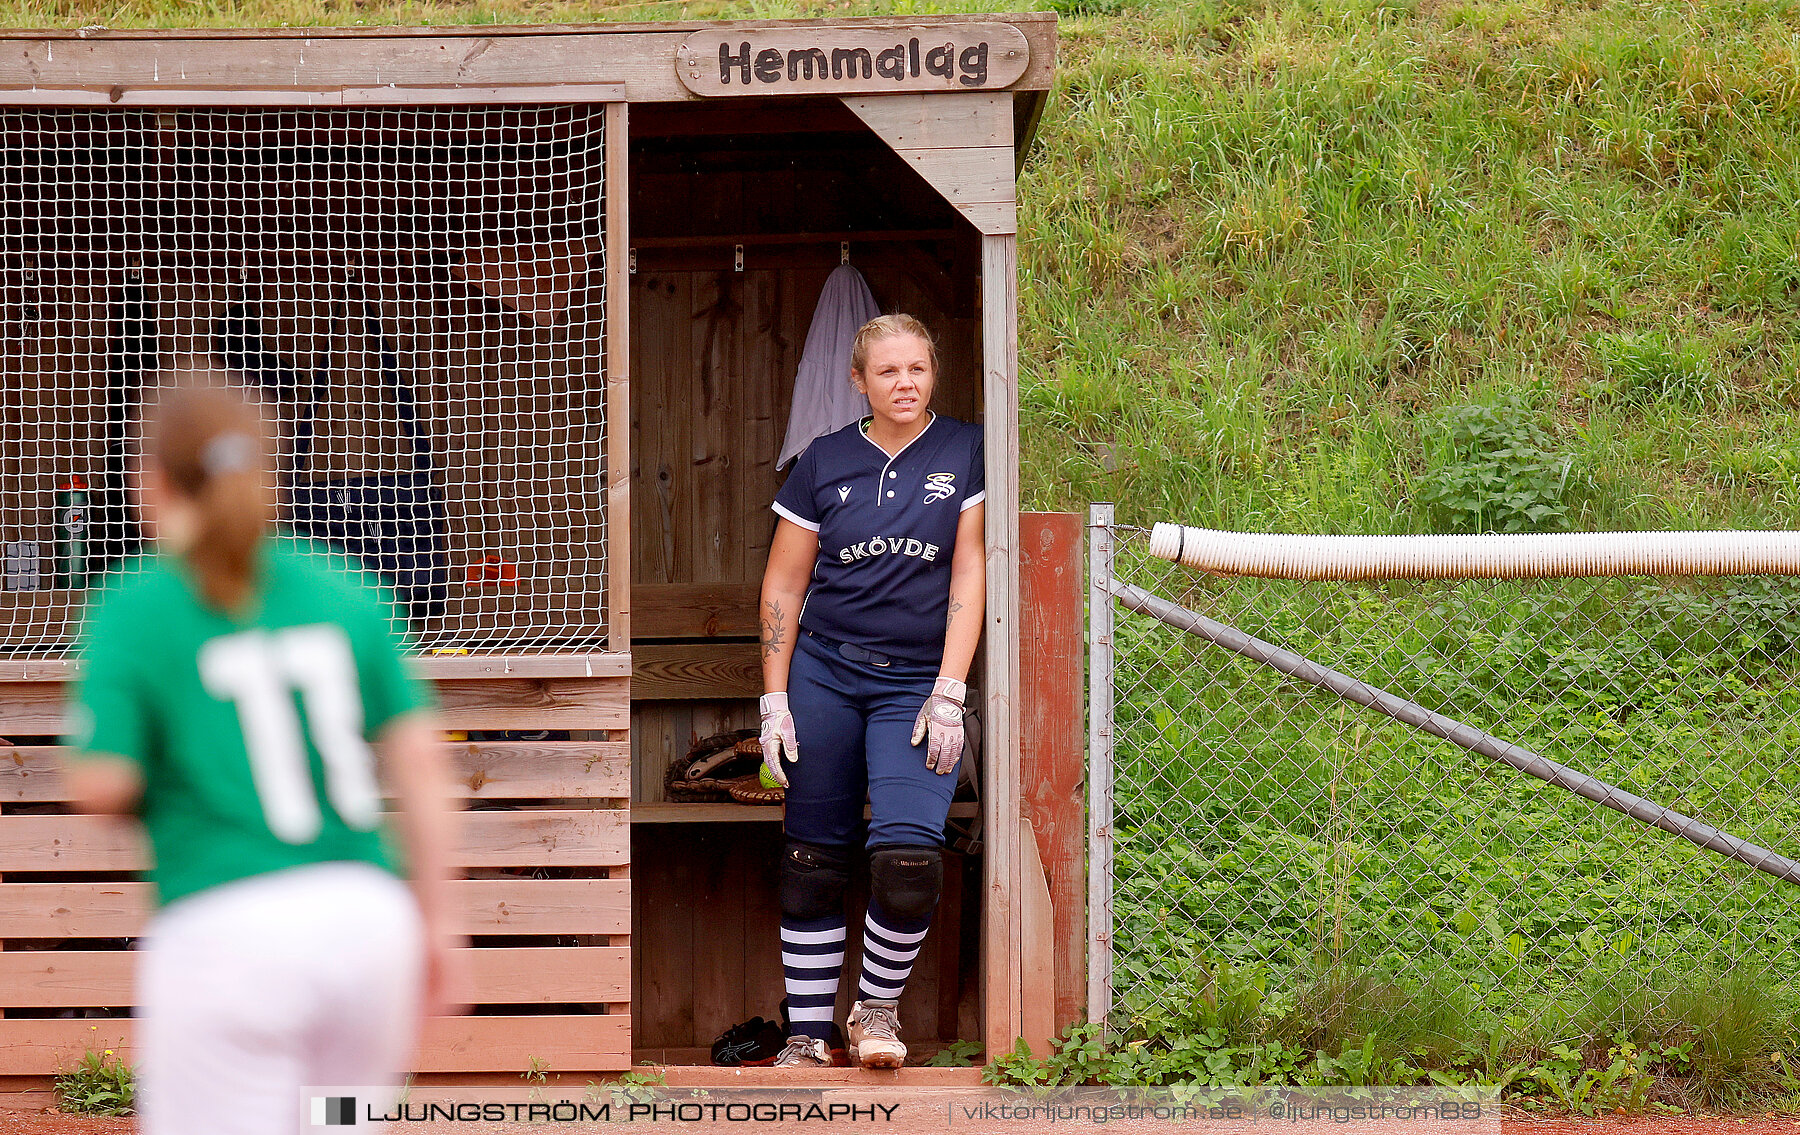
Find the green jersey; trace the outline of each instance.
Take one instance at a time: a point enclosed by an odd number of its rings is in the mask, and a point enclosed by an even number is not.
[[[397,863],[379,816],[381,799],[369,741],[391,720],[430,702],[424,684],[408,675],[380,592],[305,542],[276,537],[264,543],[254,594],[243,615],[230,615],[205,603],[186,564],[170,554],[145,557],[116,578],[90,611],[84,637],[84,668],[76,701],[72,756],[122,756],[140,766],[145,786],[140,810],[154,857],[152,876],[162,904],[222,883],[279,869],[327,861],[363,861],[395,870]]]

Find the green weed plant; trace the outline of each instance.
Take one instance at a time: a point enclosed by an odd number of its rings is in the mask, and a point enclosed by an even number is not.
[[[52,1083],[61,1110],[72,1114],[92,1116],[126,1116],[134,1113],[136,1086],[133,1069],[108,1049],[101,1053],[89,1051],[72,1067],[58,1073]]]
[[[1434,464],[1418,481],[1418,496],[1448,531],[1471,533],[1552,531],[1567,527],[1574,457],[1554,452],[1555,442],[1527,409],[1514,400],[1493,406],[1469,405],[1446,408],[1437,416],[1429,433]]]
[[[984,1050],[984,1045],[978,1041],[958,1039],[952,1041],[930,1057],[926,1062],[927,1067],[971,1067],[976,1065]]]

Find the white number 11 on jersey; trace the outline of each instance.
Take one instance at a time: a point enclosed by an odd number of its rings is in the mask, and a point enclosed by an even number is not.
[[[270,831],[287,844],[309,843],[320,834],[322,820],[294,696],[297,692],[305,709],[308,733],[323,762],[326,798],[347,827],[367,831],[377,826],[380,799],[372,754],[362,734],[363,716],[353,654],[343,629],[331,623],[274,630],[248,630],[211,639],[202,646],[197,660],[202,683],[211,695],[236,704],[255,787]]]

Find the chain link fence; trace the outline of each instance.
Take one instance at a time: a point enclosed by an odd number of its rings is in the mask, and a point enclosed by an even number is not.
[[[1628,1021],[1648,990],[1673,993],[1750,980],[1781,999],[1800,990],[1800,889],[1346,701],[1116,604],[1096,623],[1095,688],[1111,687],[1111,718],[1095,713],[1098,849],[1113,862],[1101,889],[1096,936],[1110,935],[1110,985],[1092,998],[1116,1028],[1157,1031],[1248,985],[1268,1012],[1320,1016],[1343,1010],[1343,990],[1380,987],[1401,998],[1456,1005],[1496,1029]],[[1800,846],[1800,580],[1783,577],[1339,582],[1296,582],[1204,575],[1149,556],[1143,530],[1097,527],[1095,579],[1110,576],[1785,855]],[[1339,992],[1336,1005],[1306,1000],[1321,988]]]

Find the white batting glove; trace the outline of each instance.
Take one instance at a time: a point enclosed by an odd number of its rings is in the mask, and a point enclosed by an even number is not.
[[[920,710],[911,737],[911,744],[917,746],[928,739],[925,766],[944,776],[955,771],[964,747],[963,704],[967,689],[965,682],[940,675],[935,681],[932,693]]]
[[[787,692],[772,692],[762,695],[759,700],[760,720],[760,741],[764,766],[771,778],[784,788],[788,787],[788,778],[782,766],[783,757],[787,762],[798,763],[799,756],[794,722],[790,711]]]

